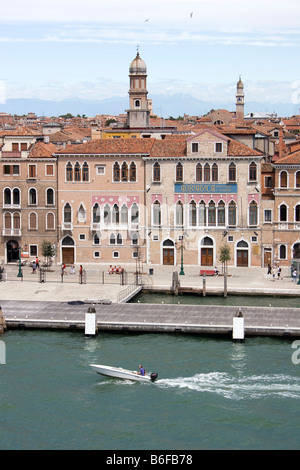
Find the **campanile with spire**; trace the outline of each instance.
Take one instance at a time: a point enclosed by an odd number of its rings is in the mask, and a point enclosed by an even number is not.
[[[240,119],[244,119],[244,96],[245,98],[244,91],[244,85],[241,79],[241,75],[238,82],[237,83],[236,103],[236,116]]]
[[[132,128],[145,128],[150,126],[150,111],[148,107],[147,93],[148,95],[147,86],[147,68],[145,62],[141,58],[138,50],[135,59],[131,63],[129,69],[130,84],[129,95],[129,110],[127,110],[127,127]]]

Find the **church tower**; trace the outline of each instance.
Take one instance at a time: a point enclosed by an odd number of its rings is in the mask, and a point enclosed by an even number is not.
[[[244,119],[244,96],[245,98],[244,91],[244,85],[240,77],[238,82],[237,83],[236,103],[236,114],[237,118],[242,119]]]
[[[129,69],[130,84],[129,97],[129,110],[127,110],[127,127],[132,128],[145,128],[150,126],[150,111],[148,107],[147,90],[147,68],[145,62],[141,58],[138,51],[136,57],[131,63]]]

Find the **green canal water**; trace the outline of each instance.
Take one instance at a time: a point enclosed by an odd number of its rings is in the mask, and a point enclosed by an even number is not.
[[[225,299],[224,296],[208,295],[205,298],[201,295],[187,294],[176,296],[164,293],[159,293],[143,292],[135,296],[131,301],[131,303],[137,303],[162,304],[160,303],[171,304],[198,305],[208,305],[241,306],[279,307],[288,308],[300,308],[300,297],[291,297],[250,295],[228,295]]]
[[[297,351],[292,348],[293,339],[249,338],[243,343],[235,343],[226,338],[188,335],[154,334],[122,334],[100,333],[96,338],[86,339],[82,333],[43,331],[25,331],[11,330],[1,337],[6,349],[6,365],[0,364],[0,449],[52,449],[149,450],[245,449],[300,449],[300,366],[293,363],[291,355]],[[150,371],[157,371],[160,377],[155,384],[144,384],[101,377],[90,370],[89,363],[96,363],[137,369],[140,362]]]

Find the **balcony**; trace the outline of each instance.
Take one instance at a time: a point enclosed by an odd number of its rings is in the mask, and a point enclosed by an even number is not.
[[[73,223],[71,222],[62,222],[61,229],[64,231],[73,231]]]
[[[21,235],[21,228],[3,228],[2,231],[2,236],[11,236],[20,237]]]
[[[2,151],[2,158],[21,158],[21,151]]]
[[[99,232],[101,229],[101,225],[99,221],[99,223],[93,222],[91,224],[91,232]]]

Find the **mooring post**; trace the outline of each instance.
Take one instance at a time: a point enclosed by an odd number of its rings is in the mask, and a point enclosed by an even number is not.
[[[225,270],[224,275],[224,298],[227,298],[227,273]]]
[[[233,326],[232,339],[234,340],[238,340],[243,341],[245,337],[244,319],[243,316],[241,308],[238,309],[233,319]]]
[[[203,297],[206,297],[206,274],[203,274]]]
[[[96,315],[96,311],[94,307],[89,307],[87,312],[85,316],[85,336],[88,337],[95,336],[98,332]]]

